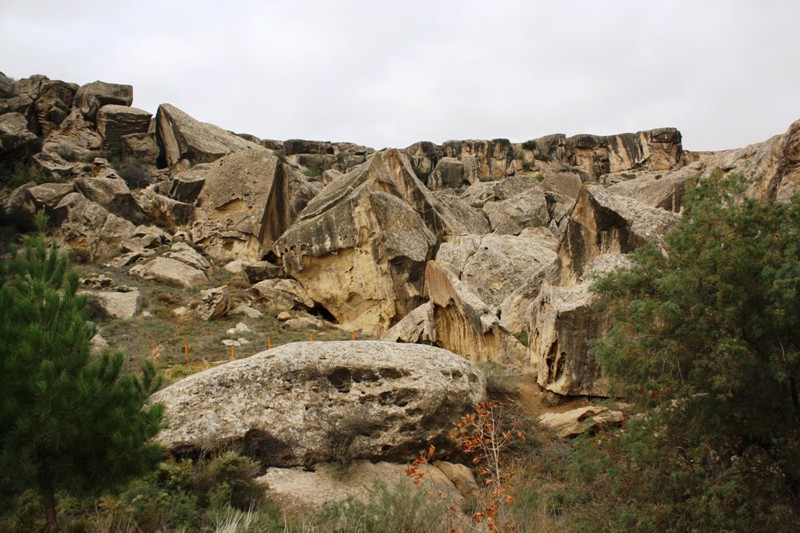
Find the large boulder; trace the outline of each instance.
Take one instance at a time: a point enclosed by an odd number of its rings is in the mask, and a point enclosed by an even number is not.
[[[200,122],[176,107],[169,104],[161,104],[157,110],[156,119],[156,135],[167,165],[174,169],[183,170],[194,164],[213,161],[229,153],[262,147],[214,125]]]
[[[194,455],[221,449],[233,450],[255,458],[267,466],[306,466],[333,459],[411,460],[431,442],[443,453],[454,450],[454,443],[449,435],[455,423],[485,397],[485,379],[480,371],[465,359],[450,352],[429,346],[365,341],[291,343],[190,376],[154,394],[150,400],[164,404],[169,426],[158,435],[158,440],[174,454]]]
[[[109,170],[95,176],[85,176],[78,178],[73,182],[76,190],[92,201],[100,205],[112,213],[125,219],[140,222],[143,216],[141,207],[133,196],[126,182],[114,172]]]
[[[38,141],[37,135],[28,129],[28,122],[25,116],[20,113],[13,112],[0,115],[0,162],[5,161],[12,161],[16,159],[24,157],[27,152],[32,150],[34,146]]]
[[[683,205],[683,200],[687,183],[702,173],[704,166],[701,162],[694,162],[672,172],[658,172],[650,171],[638,173],[630,179],[623,179],[614,183],[607,188],[608,192],[618,195],[631,197],[643,204],[679,213]],[[604,176],[604,180],[614,180],[616,176],[611,174]],[[623,177],[631,176],[623,173]]]
[[[135,232],[134,224],[110,212],[98,204],[89,200],[79,193],[73,192],[64,196],[54,209],[54,218],[62,221],[59,230],[62,241],[66,247],[74,253],[93,261],[101,258],[119,253],[125,243],[131,239]]]
[[[659,240],[677,219],[677,214],[642,204],[631,198],[611,194],[599,185],[585,185],[570,216],[558,252],[558,257],[546,281],[540,286],[537,294],[529,309],[528,351],[531,363],[538,368],[538,383],[547,390],[564,395],[584,395],[603,396],[608,394],[608,384],[589,348],[590,342],[607,331],[610,326],[607,320],[594,306],[594,295],[588,290],[594,278],[617,268],[624,268],[628,263],[625,255],[651,240]]]
[[[604,427],[621,425],[624,420],[624,414],[620,411],[612,410],[607,407],[598,405],[591,405],[560,413],[544,413],[538,417],[538,423],[553,432],[560,438],[569,438],[576,437],[584,433],[594,432]]]
[[[37,122],[40,128],[43,136],[47,136],[58,129],[65,118],[69,115],[78,85],[56,80],[48,80],[43,83],[40,89],[39,95],[34,104],[34,110]]]
[[[121,286],[108,290],[97,290],[85,291],[89,299],[89,308],[91,309],[102,318],[133,319],[141,310],[142,299],[140,291],[135,288]]]
[[[330,184],[311,201],[292,226],[274,244],[275,253],[282,258],[287,272],[302,283],[308,294],[348,328],[381,333],[420,303],[425,262],[431,257],[435,245],[445,234],[460,233],[467,227],[444,207],[416,177],[407,158],[395,149],[374,154],[365,164]]]
[[[534,186],[506,200],[487,202],[482,209],[489,221],[492,229],[495,233],[511,235],[517,235],[526,228],[535,227],[548,227],[550,220],[548,206],[544,191],[539,186]]]
[[[112,147],[117,143],[121,143],[121,137],[133,134],[146,134],[152,117],[151,113],[140,109],[122,105],[110,104],[100,108],[97,113],[97,130],[103,138],[107,146]]]
[[[116,84],[99,81],[97,81],[81,86],[77,91],[74,98],[73,104],[89,121],[95,122],[98,111],[104,106],[111,104],[130,106],[133,100],[133,89],[131,85]]]
[[[302,207],[294,204],[303,194],[292,194],[297,189],[302,189],[303,176],[290,171],[273,152],[260,148],[230,154],[213,163],[205,174],[204,183],[198,196],[192,229],[195,243],[212,257],[226,261],[237,259],[254,261],[259,260],[270,250],[273,243],[288,227]]]
[[[440,246],[436,259],[437,263],[448,263],[457,274],[461,282],[483,301],[493,307],[497,307],[526,281],[551,265],[556,259],[556,242],[550,235],[534,230],[528,230],[517,236],[492,234],[486,235],[468,235],[454,236]]]
[[[208,280],[208,274],[211,269],[211,262],[185,242],[174,242],[169,251],[145,263],[138,264],[129,270],[130,275],[171,285],[187,288],[194,288]]]

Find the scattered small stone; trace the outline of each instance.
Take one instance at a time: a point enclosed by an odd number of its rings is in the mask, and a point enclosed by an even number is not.
[[[282,321],[280,322],[285,322],[291,319],[292,317],[291,313],[287,311],[281,311],[277,316],[277,320]]]

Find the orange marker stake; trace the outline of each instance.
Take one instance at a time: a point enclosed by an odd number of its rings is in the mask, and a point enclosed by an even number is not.
[[[351,332],[351,337],[354,342],[356,339],[356,332],[354,331]]]
[[[187,341],[185,344],[185,363],[188,364],[190,360],[189,351],[189,345]]]
[[[235,345],[232,344],[231,347],[231,360],[235,360],[236,358],[235,349]]]
[[[310,341],[314,342],[312,341],[314,341],[314,336],[312,335],[310,335]]]
[[[272,341],[271,337],[268,337],[268,350],[271,350],[272,348]]]

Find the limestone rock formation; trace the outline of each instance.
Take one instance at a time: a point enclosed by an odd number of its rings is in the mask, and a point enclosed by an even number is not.
[[[185,242],[175,242],[171,247],[170,251],[145,263],[136,265],[129,271],[131,275],[150,280],[155,280],[165,284],[181,286],[187,288],[192,288],[208,280],[208,273],[211,268],[210,262]]]
[[[38,140],[37,135],[28,129],[28,122],[25,116],[20,113],[13,112],[0,115],[0,161],[13,161],[31,149]]]
[[[588,406],[561,413],[546,413],[538,417],[538,423],[554,432],[559,438],[567,438],[576,437],[584,433],[595,431],[599,428],[622,424],[624,417],[622,412],[613,410],[603,406]]]
[[[98,110],[96,119],[98,131],[105,141],[106,145],[111,146],[115,143],[120,143],[123,136],[135,134],[146,134],[148,130],[152,116],[152,114],[143,110],[122,105],[110,104],[102,107]]]
[[[454,449],[449,434],[455,422],[485,397],[485,379],[480,371],[462,357],[434,347],[373,341],[342,341],[337,342],[301,342],[288,344],[190,376],[154,394],[151,401],[164,403],[169,426],[158,435],[158,440],[174,454],[189,454],[225,448],[256,458],[267,466],[305,466],[337,458],[408,461],[430,442],[443,452]]]
[[[287,272],[301,283],[312,298],[323,306],[341,323],[350,328],[380,333],[420,303],[424,264],[431,256],[438,234],[442,235],[458,223],[417,179],[405,158],[396,149],[388,152],[375,154],[366,164],[327,186],[298,217],[298,221],[277,240],[274,247],[276,254],[282,258]]]
[[[214,162],[208,169],[198,198],[192,227],[195,243],[212,257],[225,260],[238,259],[254,261],[259,260],[269,251],[275,239],[287,229],[299,210],[291,203],[297,200],[298,195],[293,195],[291,190],[295,181],[302,180],[302,176],[289,172],[284,164],[270,151],[259,147],[255,149],[233,153]]]
[[[73,105],[90,121],[95,122],[98,111],[104,106],[111,104],[126,106],[131,106],[133,99],[133,89],[131,85],[116,84],[99,81],[96,81],[79,87],[75,95]]]
[[[589,291],[593,276],[626,266],[625,255],[650,240],[660,238],[676,220],[677,214],[644,205],[631,198],[612,195],[600,185],[585,185],[567,223],[565,233],[558,250],[558,259],[529,309],[529,352],[531,363],[538,368],[538,383],[547,390],[566,395],[589,395],[602,396],[608,394],[608,387],[597,363],[588,350],[589,342],[606,331],[609,325],[593,306],[593,297]]]
[[[314,308],[316,304],[300,283],[293,279],[266,279],[256,283],[247,291],[250,296],[257,300],[264,300],[269,306],[279,310],[286,311],[293,309],[310,309]]]
[[[261,148],[260,146],[214,125],[200,122],[181,110],[169,104],[160,104],[156,116],[157,139],[163,150],[167,166],[173,169],[184,170],[193,164],[212,161],[232,152]]]
[[[88,199],[100,205],[107,210],[122,218],[134,221],[142,221],[143,217],[141,207],[132,195],[127,183],[113,171],[105,171],[97,176],[85,176],[78,178],[73,181],[75,189]]]
[[[226,286],[221,286],[201,291],[200,293],[201,299],[200,304],[197,308],[197,313],[201,320],[206,321],[216,320],[227,316],[231,309],[231,303]]]
[[[53,213],[54,218],[62,221],[60,227],[61,240],[68,250],[83,256],[92,261],[119,253],[123,245],[130,240],[136,230],[134,224],[110,212],[98,204],[87,199],[77,192],[66,194],[55,207]]]
[[[89,308],[100,314],[103,318],[131,319],[140,313],[142,302],[141,294],[138,289],[122,286],[118,286],[108,290],[97,290],[85,291],[89,299]]]

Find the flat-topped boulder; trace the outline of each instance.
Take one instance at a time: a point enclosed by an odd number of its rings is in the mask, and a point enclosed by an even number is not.
[[[266,466],[306,466],[338,458],[405,461],[412,460],[432,442],[442,453],[457,447],[449,435],[455,423],[485,398],[485,378],[475,366],[462,357],[436,347],[373,341],[339,341],[291,343],[192,375],[154,394],[151,401],[164,403],[168,425],[158,436],[158,440],[175,455],[191,455],[219,449],[233,450],[255,458]]]

